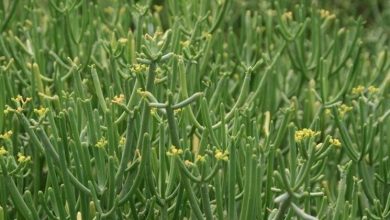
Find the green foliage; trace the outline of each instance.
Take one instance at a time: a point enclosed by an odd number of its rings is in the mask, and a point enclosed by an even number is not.
[[[390,6],[386,2],[366,1],[323,5],[307,1],[207,1],[163,1],[157,4],[150,1],[126,1],[48,0],[15,1],[3,0],[0,7],[0,219],[290,219],[390,219],[390,95],[390,68],[388,42]],[[359,12],[365,7],[369,8],[363,13]]]

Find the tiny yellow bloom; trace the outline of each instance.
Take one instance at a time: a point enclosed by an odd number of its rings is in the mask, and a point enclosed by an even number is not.
[[[338,139],[334,138],[330,138],[329,143],[330,141],[330,145],[331,144],[338,148],[341,147],[341,143]]]
[[[161,5],[153,5],[153,9],[158,13],[159,13],[163,10],[163,6]]]
[[[331,19],[335,18],[336,16],[329,11],[324,9],[321,9],[320,12],[320,17],[326,19],[328,18]]]
[[[153,107],[150,109],[150,111],[151,115],[156,116],[157,114],[157,108]]]
[[[322,9],[321,8],[320,13],[321,18],[325,18],[329,16],[330,14],[330,12],[328,10]]]
[[[138,74],[145,72],[148,68],[146,65],[142,64],[135,64],[131,66],[130,70],[135,73]]]
[[[19,106],[18,108],[17,106],[16,112],[21,113],[23,110],[23,108]]]
[[[103,137],[94,145],[98,148],[104,148],[107,144],[108,143],[106,139]]]
[[[369,86],[368,88],[368,92],[372,94],[378,93],[379,92],[379,88],[378,88],[374,86]]]
[[[11,106],[6,106],[6,108],[3,112],[5,113],[3,114],[7,114],[14,111],[15,110],[10,107]]]
[[[122,136],[119,142],[120,145],[125,145],[126,139],[124,136]]]
[[[195,158],[195,162],[205,162],[206,161],[206,157],[201,155],[197,155],[196,160]]]
[[[169,156],[177,156],[183,153],[183,150],[181,149],[179,149],[172,145],[168,151],[167,154]]]
[[[267,15],[272,17],[276,15],[277,13],[277,11],[275,10],[269,9],[266,11]]]
[[[228,159],[228,152],[224,151],[226,152],[221,152],[223,151],[216,149],[218,150],[216,150],[214,155],[217,160],[222,160],[227,161]]]
[[[353,110],[353,107],[345,105],[346,104],[342,104],[338,109],[339,113],[341,117],[344,117],[346,113]]]
[[[326,109],[325,111],[325,115],[330,116],[331,114],[331,110],[330,109]]]
[[[137,89],[137,93],[143,98],[146,98],[147,96],[147,92],[142,90],[142,88],[138,88],[140,89]]]
[[[111,102],[117,104],[122,104],[124,102],[125,98],[123,94],[119,94],[121,95],[114,96]]]
[[[320,132],[316,132],[310,129],[304,128],[304,129],[296,131],[294,137],[296,142],[300,142],[304,140],[305,139],[313,137],[319,134],[320,134]]]
[[[183,48],[185,48],[189,47],[190,43],[190,41],[188,40],[184,41],[181,41],[180,43]]]
[[[26,163],[30,161],[31,161],[31,156],[26,156],[19,152],[18,155],[18,162],[21,163]]]
[[[103,9],[104,13],[111,14],[113,14],[115,10],[113,9],[115,8],[108,6],[110,7],[107,7]]]
[[[179,109],[175,109],[174,112],[175,115],[180,113],[182,110],[181,108],[177,108]]]
[[[10,140],[11,137],[13,133],[12,130],[10,130],[4,133],[5,134],[0,135],[0,139],[9,140]]]
[[[202,38],[207,39],[205,40],[211,39],[212,36],[213,35],[208,32],[202,32]]]
[[[2,145],[0,148],[0,156],[6,155],[8,152]]]
[[[34,113],[39,114],[37,115],[41,118],[45,116],[48,111],[48,109],[43,107],[38,108],[40,109],[34,109]]]
[[[287,21],[288,20],[292,20],[293,19],[293,15],[291,11],[286,11],[288,12],[284,12],[282,15],[282,19]]]
[[[29,98],[31,97],[27,97],[25,98],[20,95],[18,95],[14,98],[11,98],[11,100],[14,100],[12,101],[17,102],[21,104],[25,104],[33,99]]]
[[[353,88],[352,90],[352,94],[354,95],[358,95],[362,93],[363,91],[364,93],[365,87],[361,85],[357,85],[359,86]]]

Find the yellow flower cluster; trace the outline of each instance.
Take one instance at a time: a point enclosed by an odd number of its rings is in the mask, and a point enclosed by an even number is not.
[[[329,143],[333,145],[338,148],[341,147],[341,141],[340,143],[339,139],[335,138],[330,138]]]
[[[288,12],[284,12],[282,15],[282,19],[287,21],[288,20],[292,20],[293,19],[293,15],[291,11],[286,11]]]
[[[379,88],[378,88],[374,86],[369,86],[368,88],[368,92],[372,94],[378,93],[379,92]]]
[[[183,153],[183,150],[181,149],[179,149],[172,145],[167,153],[168,156],[177,156]]]
[[[125,98],[123,94],[119,94],[121,95],[114,96],[111,102],[117,104],[122,104],[124,102]]]
[[[18,155],[18,162],[21,163],[26,163],[30,161],[31,161],[31,156],[26,156],[19,152]]]
[[[8,152],[2,145],[0,148],[0,156],[6,155]]]
[[[195,162],[199,162],[197,161],[201,162],[205,162],[206,160],[206,156],[198,155],[197,154],[195,161]]]
[[[352,93],[353,95],[357,95],[363,93],[365,89],[365,87],[361,85],[357,85],[359,86],[352,88]]]
[[[106,139],[103,137],[96,143],[95,147],[96,146],[98,148],[104,148],[107,144],[108,143]]]
[[[142,98],[146,98],[148,93],[146,92],[148,91],[143,91],[142,88],[138,88],[140,89],[137,89],[137,94],[139,94]]]
[[[120,145],[125,145],[126,141],[126,138],[123,136],[122,136],[119,142]]]
[[[150,109],[150,111],[151,115],[156,116],[157,114],[157,108],[153,107]]]
[[[320,134],[320,132],[316,132],[310,129],[304,128],[304,129],[296,131],[295,134],[295,140],[296,142],[300,142],[304,140],[305,139],[313,137],[319,134]]]
[[[158,13],[159,13],[163,10],[163,6],[161,5],[153,5],[153,9]]]
[[[136,73],[140,73],[145,72],[148,68],[146,65],[142,64],[135,64],[129,69],[133,72]]]
[[[191,42],[188,40],[184,41],[181,41],[180,44],[183,48],[188,48]]]
[[[34,113],[39,114],[37,115],[41,118],[45,116],[48,111],[48,109],[43,107],[41,107],[37,109],[34,109]]]
[[[13,110],[10,106],[6,106],[6,108],[3,112],[5,113],[3,114],[8,114],[8,113],[13,111]]]
[[[352,92],[350,92],[354,95],[358,95],[363,93],[364,91],[365,93],[366,88],[364,86],[360,85],[359,85],[356,87],[352,88]],[[379,88],[378,88],[374,86],[369,86],[367,89],[368,93],[373,94],[377,93],[379,92]]]
[[[332,18],[331,19],[335,18],[335,15],[330,12],[330,11],[323,9],[322,10],[321,8],[320,13],[321,18],[326,18],[324,19],[328,18]]]
[[[353,110],[353,107],[345,105],[346,104],[342,104],[338,109],[339,113],[341,117],[345,117],[343,116],[348,112]]]
[[[228,161],[228,152],[225,151],[224,153],[223,151],[216,149],[218,150],[216,150],[214,155],[217,160],[221,160]]]
[[[212,34],[211,34],[208,32],[205,31],[201,33],[203,34],[201,35],[203,39],[208,40],[212,38]]]
[[[31,97],[24,98],[20,95],[18,95],[14,98],[12,98],[13,101],[23,104],[25,104],[33,99],[29,98]]]
[[[276,10],[268,9],[266,12],[267,15],[272,17],[277,15],[277,11]]]
[[[179,109],[174,109],[174,113],[175,115],[179,114],[182,110],[181,108],[177,108]]]
[[[11,137],[13,133],[12,130],[10,130],[4,133],[5,134],[0,135],[0,139],[9,140]]]

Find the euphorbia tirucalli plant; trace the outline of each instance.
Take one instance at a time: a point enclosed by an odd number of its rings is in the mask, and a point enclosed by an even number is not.
[[[0,3],[0,168],[0,219],[293,219],[386,219],[390,217],[389,108],[389,90],[388,25],[384,21],[390,10],[388,6],[364,1],[347,6],[318,5],[304,1],[289,2],[277,1],[164,1],[35,1],[4,1]],[[366,4],[372,5],[372,11],[356,16],[354,9]]]

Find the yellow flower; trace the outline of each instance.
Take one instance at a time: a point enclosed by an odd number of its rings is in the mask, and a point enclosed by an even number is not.
[[[23,110],[23,108],[21,107],[17,107],[16,112],[17,112],[21,113]]]
[[[142,88],[138,88],[140,89],[137,89],[137,94],[141,96],[141,98],[146,99],[148,95],[148,92],[147,91],[143,91]]]
[[[379,92],[379,88],[378,88],[374,86],[369,86],[368,88],[368,92],[372,94],[378,93]]]
[[[40,118],[44,117],[48,111],[48,109],[43,107],[38,108],[40,109],[34,109],[34,113],[37,113]]]
[[[161,5],[153,5],[153,9],[158,13],[159,13],[163,10],[163,6]]]
[[[5,113],[3,114],[7,114],[14,111],[15,110],[10,107],[11,106],[6,106],[6,108],[3,112]]]
[[[213,35],[207,32],[202,32],[202,38],[203,38],[207,40],[211,39],[212,36]]]
[[[217,160],[222,160],[227,161],[228,159],[228,152],[224,151],[226,152],[221,152],[223,151],[216,149],[218,150],[216,150],[214,155]]]
[[[157,108],[153,107],[150,109],[150,114],[154,116],[158,115],[157,114]]]
[[[111,102],[117,104],[121,104],[123,103],[125,98],[123,94],[119,94],[121,95],[114,96]]]
[[[180,43],[183,48],[185,48],[189,47],[190,43],[190,41],[188,40],[186,41],[181,41]]]
[[[96,143],[95,147],[96,146],[98,148],[104,148],[107,144],[108,143],[106,139],[103,137]]]
[[[125,145],[126,139],[124,136],[122,136],[119,142],[120,145]]]
[[[357,85],[359,86],[352,88],[352,94],[354,95],[358,95],[362,93],[363,91],[364,93],[365,87],[361,85]]]
[[[277,11],[275,10],[268,9],[266,12],[268,16],[272,16],[271,17],[276,15],[277,13]]]
[[[177,108],[179,109],[175,109],[174,112],[175,115],[180,113],[182,110],[181,108]]]
[[[330,109],[326,109],[325,111],[325,115],[328,116],[330,116],[332,114]]]
[[[341,117],[345,117],[343,116],[348,112],[353,110],[353,107],[345,105],[346,104],[342,104],[338,109],[339,113]]]
[[[114,8],[109,6],[110,7],[107,7],[103,9],[104,13],[111,14],[115,13],[114,12]]]
[[[319,134],[321,132],[316,132],[310,129],[308,129],[304,128],[304,129],[296,131],[295,134],[295,140],[296,142],[300,142],[305,139],[313,137]]]
[[[0,156],[6,155],[8,152],[2,145],[0,148]]]
[[[285,20],[292,20],[293,19],[293,15],[291,11],[288,11],[282,14],[282,19]]]
[[[334,138],[330,138],[329,143],[330,141],[330,145],[331,144],[338,148],[341,147],[341,143],[338,139]]]
[[[169,156],[177,156],[183,153],[183,150],[181,149],[179,149],[172,145],[168,151],[167,154]]]
[[[321,18],[327,19],[328,18],[332,19],[336,17],[336,16],[329,11],[324,9],[322,9],[321,8],[320,13]]]
[[[146,71],[148,68],[146,65],[142,64],[134,64],[130,69],[131,71],[138,74]]]
[[[29,98],[31,97],[24,98],[20,95],[18,95],[14,98],[12,98],[10,99],[21,104],[25,104],[33,99]]]
[[[31,161],[31,156],[26,156],[19,152],[18,155],[18,162],[21,163],[26,163],[30,161]]]
[[[12,130],[10,130],[4,133],[5,134],[0,135],[0,139],[9,140],[11,137],[13,133]]]
[[[206,157],[201,155],[197,155],[196,160],[195,158],[195,162],[205,162],[206,161]]]

